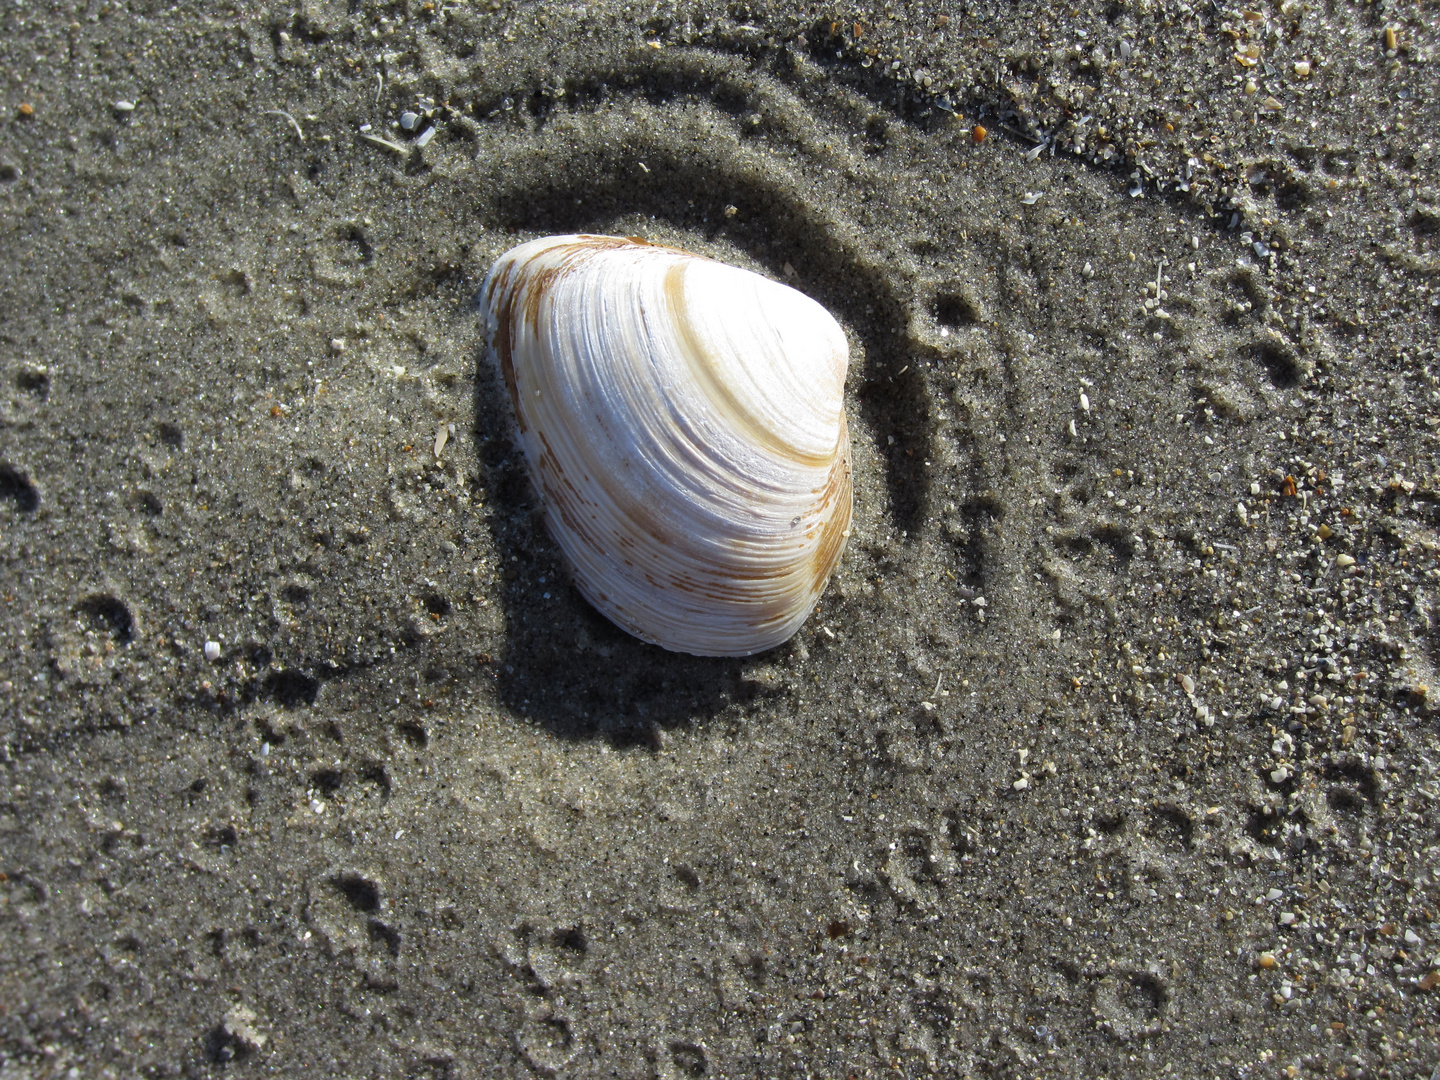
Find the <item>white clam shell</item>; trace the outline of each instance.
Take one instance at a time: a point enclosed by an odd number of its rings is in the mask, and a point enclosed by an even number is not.
[[[576,586],[594,606],[624,630],[668,649],[701,655],[747,655],[775,646],[791,637],[813,609],[842,550],[852,514],[851,469],[843,393],[849,351],[843,331],[823,307],[803,294],[759,275],[671,248],[616,237],[573,235],[539,239],[510,250],[495,261],[482,288],[490,350],[500,367],[517,413],[518,435],[552,535],[572,564]]]

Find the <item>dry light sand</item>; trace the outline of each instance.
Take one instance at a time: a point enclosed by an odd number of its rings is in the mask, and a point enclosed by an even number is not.
[[[0,1077],[1430,1077],[1440,1058],[1440,746],[1435,665],[1440,656],[1440,371],[1440,57],[1434,4],[1106,2],[720,5],[308,2],[296,9],[7,1],[0,20]],[[851,338],[856,527],[816,614],[787,646],[743,661],[677,657],[625,637],[581,601],[544,530],[509,433],[508,403],[483,355],[474,295],[491,259],[522,239],[572,229],[644,235],[788,280],[832,309]]]

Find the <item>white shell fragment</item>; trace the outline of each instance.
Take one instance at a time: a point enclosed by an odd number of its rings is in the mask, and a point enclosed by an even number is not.
[[[848,536],[852,505],[849,443],[842,398],[849,350],[841,327],[816,301],[762,276],[643,240],[586,235],[541,238],[513,249],[496,260],[482,288],[488,342],[514,403],[520,441],[552,535],[572,564],[576,586],[597,609],[633,635],[672,650],[700,655],[743,656],[778,645],[792,636],[813,609]]]

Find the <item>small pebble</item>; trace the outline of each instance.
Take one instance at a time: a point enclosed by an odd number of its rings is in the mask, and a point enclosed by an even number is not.
[[[259,1030],[258,1023],[259,1018],[253,1010],[243,1005],[236,1005],[225,1015],[223,1030],[232,1042],[251,1052],[263,1049],[268,1040],[268,1036]]]
[[[1336,557],[1335,564],[1342,569],[1351,567],[1355,565],[1356,561],[1352,556],[1342,553]]]
[[[1285,926],[1292,926],[1296,921],[1296,916],[1294,912],[1285,911],[1280,913],[1279,918],[1280,925]]]
[[[976,124],[972,129],[971,136],[974,143],[978,144],[984,141],[989,133],[983,125]]]
[[[336,354],[344,353],[346,346],[346,339],[337,337],[331,339],[329,346],[332,352]]]
[[[133,112],[136,108],[136,104],[132,101],[124,99],[120,99],[113,103],[114,110],[119,113],[126,114]]]
[[[1259,967],[1263,969],[1270,969],[1276,967],[1276,960],[1272,953],[1267,952],[1259,954],[1256,962]]]
[[[221,645],[216,641],[212,640],[208,640],[204,642],[203,650],[206,660],[212,662],[218,660],[221,654]]]
[[[433,125],[421,133],[415,141],[415,145],[422,148],[428,144],[434,137],[437,130]]]
[[[1195,685],[1193,679],[1187,674],[1183,674],[1179,676],[1179,681],[1183,691],[1188,695],[1193,695],[1195,691]]]

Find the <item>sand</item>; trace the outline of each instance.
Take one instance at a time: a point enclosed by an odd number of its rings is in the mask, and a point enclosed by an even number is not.
[[[349,1077],[1428,1076],[1440,1060],[1440,746],[1435,713],[1440,544],[1437,33],[1418,6],[1298,3],[1248,9],[1144,1],[1098,5],[711,6],[306,3],[297,11],[106,4],[7,7],[0,42],[0,873],[0,1077],[323,1076]],[[851,337],[856,526],[831,587],[796,639],[740,661],[678,657],[627,637],[586,607],[544,531],[482,342],[474,295],[492,258],[523,239],[575,228],[671,242],[787,281],[830,307]]]

